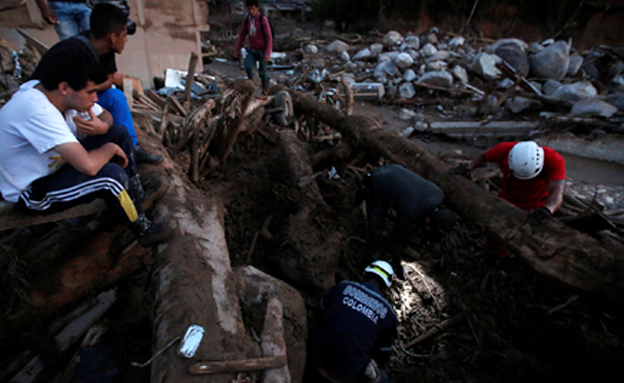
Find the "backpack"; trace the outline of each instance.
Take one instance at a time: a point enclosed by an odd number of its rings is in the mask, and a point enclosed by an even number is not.
[[[271,37],[273,40],[274,34],[272,24],[270,20],[267,16],[264,15],[262,11],[260,11],[260,18],[259,18],[262,23],[262,17],[266,18],[269,25],[270,35],[271,33]],[[245,19],[245,27],[248,28],[250,20],[250,17],[248,13]],[[265,33],[263,28],[260,28],[263,34],[264,33]]]

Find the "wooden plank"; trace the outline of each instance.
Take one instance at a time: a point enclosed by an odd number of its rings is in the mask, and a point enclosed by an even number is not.
[[[278,357],[270,357],[251,359],[239,360],[219,361],[201,362],[190,365],[189,372],[194,375],[203,374],[209,374],[225,372],[232,372],[247,371],[271,369],[282,367],[286,365],[287,361],[285,356],[280,356]]]
[[[22,212],[17,209],[10,203],[6,201],[0,201],[0,231],[5,230],[36,225],[46,223],[98,213],[106,210],[107,208],[103,200],[98,199],[88,204],[80,205],[61,212],[50,214],[42,214]]]

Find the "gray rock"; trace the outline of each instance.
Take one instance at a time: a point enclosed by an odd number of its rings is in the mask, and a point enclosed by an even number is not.
[[[414,35],[409,35],[405,37],[404,44],[406,49],[410,49],[417,50],[420,48],[420,40],[418,36]]]
[[[380,62],[387,61],[392,61],[398,56],[400,52],[396,51],[392,51],[390,52],[385,52],[381,53],[378,57],[378,61]]]
[[[468,77],[466,69],[461,66],[457,65],[451,70],[452,75],[458,80],[462,83],[468,83]]]
[[[381,62],[376,68],[374,74],[375,77],[387,76],[391,78],[402,75],[399,69],[396,65],[392,60],[387,60]]]
[[[405,69],[411,66],[414,62],[413,58],[407,53],[403,52],[399,54],[394,58],[395,65],[396,64],[400,69]]]
[[[559,41],[545,48],[539,52],[529,57],[530,63],[530,69],[532,74],[537,77],[547,79],[561,80],[564,78],[568,71],[570,60],[569,53],[570,47],[566,41]]]
[[[377,56],[368,48],[364,48],[356,53],[353,57],[354,62],[355,61],[360,60],[368,60],[372,59]]]
[[[562,85],[559,81],[552,80],[548,80],[544,83],[543,88],[543,93],[548,96],[549,96],[556,92]]]
[[[503,73],[495,66],[502,61],[501,58],[494,54],[490,54],[485,52],[480,52],[476,57],[472,64],[472,70],[489,80],[498,79]]]
[[[383,37],[382,41],[383,45],[387,47],[394,47],[396,46],[404,40],[403,36],[398,32],[396,31],[390,31]]]
[[[427,43],[419,51],[422,57],[430,57],[434,55],[437,51],[437,50],[431,43]]]
[[[403,76],[403,79],[406,81],[410,82],[415,80],[417,76],[415,72],[411,69],[407,69],[409,70],[406,70]]]
[[[572,77],[577,75],[583,63],[583,59],[582,56],[578,55],[573,55],[575,56],[570,57],[570,61],[567,73],[567,75]]]
[[[597,95],[597,91],[593,85],[588,81],[583,81],[571,84],[563,85],[558,88],[551,96],[556,99],[565,101],[576,102],[585,99],[593,98]]]
[[[411,99],[415,94],[415,89],[414,85],[410,82],[406,82],[399,86],[398,90],[399,94],[400,97],[406,99]]]
[[[461,36],[457,36],[455,37],[449,41],[448,45],[451,47],[458,47],[463,46],[465,42],[465,38]]]
[[[373,54],[377,56],[383,52],[383,44],[377,43],[375,43],[370,46],[370,50]]]
[[[515,85],[515,82],[512,80],[508,78],[504,78],[503,80],[498,83],[497,88],[499,90],[506,90],[510,88]]]
[[[445,71],[434,71],[432,72],[428,72],[421,76],[418,82],[436,86],[447,87],[451,86],[453,82],[453,78],[451,74]]]
[[[530,68],[529,59],[520,46],[514,43],[505,43],[507,44],[502,44],[495,50],[495,54],[512,66],[516,71],[519,74],[524,77],[528,75]]]
[[[426,44],[434,44],[438,42],[438,39],[436,34],[434,33],[429,33],[421,38],[421,44],[425,45]]]
[[[438,51],[428,58],[428,60],[433,61],[445,60],[449,58],[450,54],[450,52],[448,51],[438,50]]]
[[[444,70],[446,69],[448,65],[446,62],[442,61],[431,61],[426,64],[426,70],[429,71],[439,71]]]
[[[601,100],[597,98],[589,98],[591,99],[586,99],[576,102],[573,106],[571,112],[574,115],[581,116],[579,115],[587,116],[591,116],[608,118],[612,116],[618,109],[613,105],[607,102]]]
[[[534,105],[539,104],[539,103],[533,100],[519,96],[515,96],[510,98],[506,100],[505,105],[512,113],[516,114],[521,112],[529,108]]]
[[[347,51],[343,51],[340,55],[341,59],[345,62],[349,62],[350,60],[350,56],[348,52]]]
[[[609,85],[611,91],[616,92],[620,92],[624,91],[624,77],[622,74],[618,74],[612,78],[611,82]]]
[[[419,60],[420,58],[420,54],[419,52],[412,49],[408,49],[404,52],[410,55],[414,61]]]
[[[528,45],[523,41],[519,39],[515,38],[506,38],[504,39],[500,39],[486,48],[486,52],[490,53],[494,53],[500,46],[510,44],[514,44],[518,46],[520,48],[522,52],[526,52],[528,49]]]
[[[620,92],[616,93],[613,93],[605,97],[605,101],[617,107],[619,111],[624,111],[624,92]]]
[[[309,44],[305,46],[304,50],[306,54],[317,54],[318,52],[318,47],[315,45],[313,44]]]
[[[336,40],[330,44],[327,48],[328,51],[331,52],[341,53],[348,50],[349,49],[349,45],[339,40]]]
[[[415,118],[417,114],[416,112],[410,109],[402,108],[399,114],[399,118],[407,121],[411,120]]]

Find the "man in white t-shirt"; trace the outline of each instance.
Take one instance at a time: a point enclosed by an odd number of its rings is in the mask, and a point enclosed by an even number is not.
[[[137,236],[140,244],[147,246],[166,241],[170,234],[159,224],[151,221],[142,214],[138,190],[130,180],[136,175],[131,140],[126,129],[120,126],[113,125],[109,115],[101,113],[97,116],[98,108],[94,106],[97,99],[97,85],[106,79],[99,65],[86,49],[70,49],[55,46],[44,55],[39,64],[41,76],[22,85],[0,112],[0,191],[5,200],[13,203],[21,210],[49,213],[66,209],[101,198]],[[72,131],[65,118],[72,120],[76,130]],[[74,115],[87,112],[89,119]]]

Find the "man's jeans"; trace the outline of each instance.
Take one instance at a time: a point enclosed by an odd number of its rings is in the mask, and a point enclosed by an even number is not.
[[[63,40],[76,35],[83,31],[90,30],[90,19],[91,9],[85,2],[81,3],[67,2],[49,1],[48,6],[58,20],[58,23],[53,25],[60,40]]]
[[[256,66],[256,62],[260,63],[259,64],[258,72],[262,83],[262,88],[264,89],[268,88],[269,81],[269,77],[266,70],[265,52],[258,50],[253,50],[249,49],[247,55],[245,59],[245,68],[247,75],[249,79],[253,79],[253,71]]]

